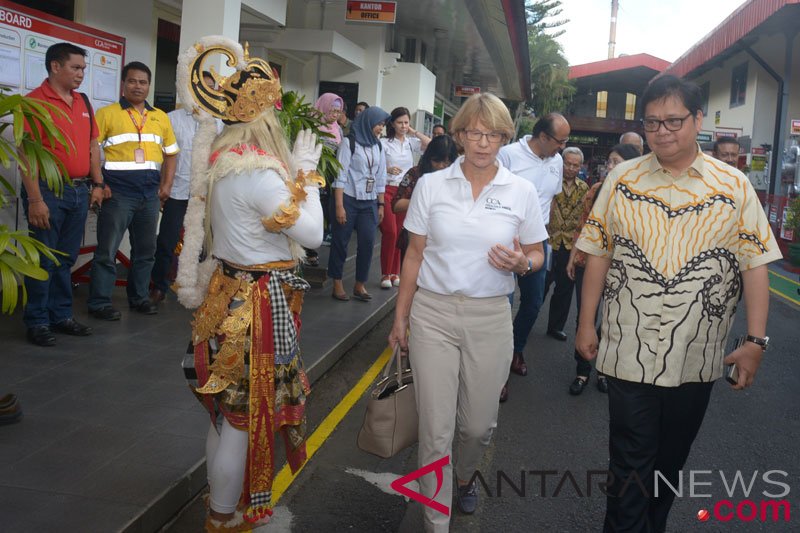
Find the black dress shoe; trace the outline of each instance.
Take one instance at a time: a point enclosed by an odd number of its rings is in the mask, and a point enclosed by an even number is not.
[[[56,344],[56,339],[49,325],[42,325],[36,326],[27,329],[27,340],[32,343],[39,346],[52,346]]]
[[[506,402],[508,399],[508,383],[506,383],[501,390],[500,396],[499,398],[499,402],[502,403]]]
[[[521,376],[526,376],[528,372],[528,368],[521,352],[514,352],[510,368],[511,372],[512,372]]]
[[[53,324],[52,329],[56,332],[69,335],[78,336],[86,336],[91,335],[92,331],[91,327],[78,323],[72,318]]]
[[[148,300],[144,300],[136,304],[131,304],[130,309],[134,310],[142,314],[149,315],[157,314],[158,311],[157,304],[154,303]]]
[[[548,330],[546,334],[560,341],[565,341],[567,340],[567,336],[565,332],[558,330]]]
[[[585,388],[588,382],[588,378],[582,379],[580,377],[576,377],[572,383],[569,388],[569,393],[576,396],[581,394]]]
[[[117,310],[110,306],[107,306],[99,309],[89,310],[89,314],[95,318],[102,320],[111,321],[115,321],[120,320],[121,316],[121,312]]]
[[[606,376],[600,375],[598,375],[597,380],[597,389],[602,393],[608,393],[608,380]]]

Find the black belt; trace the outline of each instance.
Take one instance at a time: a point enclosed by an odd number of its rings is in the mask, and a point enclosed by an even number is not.
[[[79,178],[72,178],[71,180],[73,188],[74,187],[80,185],[86,185],[87,187],[91,185],[92,180],[90,178],[86,177],[83,177]]]

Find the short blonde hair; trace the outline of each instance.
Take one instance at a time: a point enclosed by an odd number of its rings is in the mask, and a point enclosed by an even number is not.
[[[498,97],[490,93],[479,93],[471,96],[466,100],[450,123],[450,128],[453,136],[458,140],[458,133],[467,129],[474,121],[479,120],[492,131],[502,132],[506,137],[506,142],[514,137],[514,126],[508,108]]]

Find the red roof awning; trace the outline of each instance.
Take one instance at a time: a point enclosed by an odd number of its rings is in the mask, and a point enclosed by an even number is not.
[[[645,53],[628,55],[610,59],[572,66],[569,71],[569,79],[574,79],[623,70],[640,67],[644,67],[649,68],[659,73],[665,70],[670,64],[669,62]]]
[[[716,28],[692,47],[672,64],[665,72],[678,76],[684,76],[721,54],[734,45],[763,23],[783,7],[793,4],[800,4],[800,0],[750,0],[741,6],[728,17]]]

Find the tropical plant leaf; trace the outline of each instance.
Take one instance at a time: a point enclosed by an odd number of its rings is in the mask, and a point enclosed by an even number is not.
[[[26,276],[41,281],[48,279],[48,273],[42,268],[27,261],[16,255],[10,254],[0,254],[0,262],[2,262],[9,266],[16,274]]]
[[[17,94],[10,95],[0,90],[0,119],[11,116],[12,122],[0,122],[0,142],[0,164],[7,168],[18,164],[25,176],[33,176],[44,180],[56,194],[61,195],[66,171],[63,163],[48,150],[43,147],[43,143],[53,146],[60,144],[68,151],[74,148],[55,124],[52,117],[66,117],[65,113],[53,105]],[[19,301],[21,287],[22,303],[26,303],[27,293],[22,282],[25,276],[37,279],[46,279],[47,273],[40,265],[42,256],[58,263],[57,256],[67,255],[47,247],[24,231],[10,231],[6,225],[0,225],[0,288],[2,292],[0,311],[8,314],[14,310]],[[8,181],[0,175],[0,185],[12,195],[16,192]]]
[[[15,273],[7,264],[0,262],[0,287],[2,287],[2,303],[0,308],[3,313],[12,313],[16,305],[18,298],[18,289],[19,281]]]

